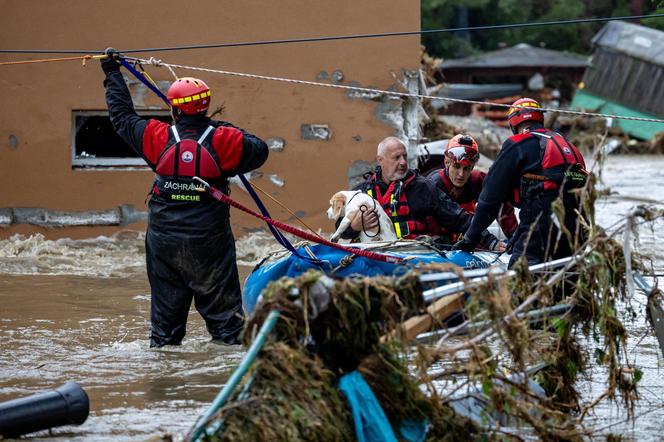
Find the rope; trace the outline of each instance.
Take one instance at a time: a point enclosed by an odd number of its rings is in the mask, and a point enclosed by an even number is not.
[[[605,17],[559,20],[540,22],[505,24],[452,28],[444,28],[427,30],[362,34],[356,34],[337,36],[269,40],[244,42],[177,46],[134,49],[119,51],[125,53],[150,52],[235,47],[301,43],[357,39],[391,37],[461,32],[466,32],[547,26],[605,22],[619,20],[635,20],[664,17],[664,13],[647,15],[637,15],[614,17]],[[19,53],[23,54],[36,53],[81,54],[103,52],[96,50],[33,50],[11,49],[0,49],[0,53]]]
[[[168,105],[170,105],[166,96],[160,91],[156,85],[143,69],[139,61],[133,60],[140,70],[131,65],[127,58],[121,56],[120,63],[141,82],[163,100]],[[301,255],[281,232],[268,223],[268,227],[277,242],[294,255],[304,260],[310,261],[315,265],[322,265],[321,261],[317,259],[312,259],[306,256]],[[253,189],[251,183],[245,178],[243,174],[239,174],[238,176],[245,188],[252,198],[261,212],[266,218],[271,219],[269,212]],[[162,66],[161,60],[151,58],[150,63],[156,66]]]
[[[161,59],[157,59],[153,57],[149,57],[151,58],[148,61],[148,63],[158,67],[164,66],[167,67],[170,72],[176,81],[179,78],[172,68],[168,65],[164,64],[163,63]]]
[[[317,259],[311,261],[310,257],[301,255],[284,235],[274,226],[268,222],[268,227],[277,242],[294,255],[301,259],[309,261],[316,265],[320,266],[323,262]],[[272,219],[266,207],[254,190],[252,185],[244,175],[241,173],[237,175],[240,180],[260,211],[262,216],[268,219]]]
[[[265,196],[266,196],[285,210],[290,214],[306,228],[314,234],[320,238],[322,238],[316,231],[309,226],[299,217],[290,209],[275,198],[266,192],[253,182],[252,184],[253,187],[258,190]]]
[[[236,208],[257,218],[261,219],[274,227],[299,237],[303,239],[367,258],[383,262],[397,264],[403,264],[406,260],[403,258],[398,257],[345,246],[335,243],[295,227],[260,214],[250,209],[236,201],[198,177],[193,178],[202,184],[204,189],[212,198]]]
[[[458,103],[484,105],[506,108],[515,107],[525,109],[532,109],[525,107],[483,101],[460,99],[377,89],[317,82],[311,81],[229,71],[166,63],[153,57],[147,59],[124,57],[122,60],[130,60],[159,67],[166,67],[176,80],[178,77],[173,68],[220,74],[224,75],[267,80],[306,85],[340,89],[373,94],[391,95],[402,98],[414,98],[446,101]],[[658,123],[664,123],[664,119],[635,117],[579,111],[549,108],[540,108],[541,111],[546,111],[566,114],[607,118]],[[87,55],[80,57],[73,57],[7,62],[0,62],[0,66],[7,65],[78,60],[84,61],[101,57]],[[144,70],[142,75],[148,79],[150,84],[145,84],[151,89],[164,99],[156,87],[154,82]],[[127,63],[121,63],[130,71],[136,70]],[[133,74],[138,76],[138,70]],[[304,224],[309,230],[314,230]]]
[[[54,58],[31,60],[27,60],[4,62],[0,62],[0,66],[13,65],[31,64],[36,63],[59,62],[64,61],[75,61],[82,60],[84,66],[86,61],[90,59],[99,58],[98,56],[87,55],[83,56],[71,57]]]
[[[149,62],[154,59],[147,60],[138,58],[132,58],[128,57],[125,59],[136,60],[141,63],[152,64],[159,66],[217,74],[247,78],[258,79],[304,85],[324,87],[365,93],[375,95],[373,94],[389,95],[401,98],[414,98],[447,101],[458,103],[485,105],[506,108],[515,107],[525,109],[532,109],[532,107],[514,106],[507,104],[494,103],[486,101],[479,101],[427,95],[404,92],[381,90],[381,89],[361,87],[286,78],[213,69],[183,65],[165,63],[159,60],[159,64]],[[608,118],[658,123],[664,123],[664,119],[625,116],[617,115],[549,108],[541,108],[537,110],[567,114]]]
[[[131,73],[148,88],[158,96],[165,104],[170,105],[167,97],[158,88],[154,83],[149,80],[147,76],[140,72],[133,66],[124,58],[120,58],[120,63]]]

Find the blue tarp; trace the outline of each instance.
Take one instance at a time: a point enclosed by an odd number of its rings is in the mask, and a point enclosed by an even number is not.
[[[346,252],[323,245],[309,246],[309,250],[318,258],[326,263],[321,267],[292,255],[283,258],[275,262],[258,266],[246,279],[243,292],[243,302],[245,313],[250,314],[254,309],[260,294],[269,282],[277,280],[283,276],[295,277],[311,269],[323,270],[331,276],[344,277],[355,275],[369,276],[388,275],[398,275],[406,272],[421,263],[452,263],[464,268],[483,268],[488,267],[487,263],[469,253],[461,251],[454,251],[446,252],[444,256],[432,250],[418,253],[401,253],[389,252],[390,255],[402,257],[412,257],[406,264],[395,264],[382,262],[357,256],[345,266],[340,266],[342,259],[352,256]],[[306,251],[302,247],[298,249],[302,255],[307,255]]]
[[[384,411],[370,387],[359,372],[354,371],[341,377],[339,384],[339,388],[344,394],[351,410],[358,442],[397,442],[397,439],[387,418]]]
[[[391,425],[385,414],[383,409],[369,385],[357,370],[340,377],[339,388],[345,396],[351,410],[358,442],[397,442],[397,438]],[[426,420],[421,421],[407,420],[399,424],[399,432],[401,440],[405,442],[424,442],[429,425]]]

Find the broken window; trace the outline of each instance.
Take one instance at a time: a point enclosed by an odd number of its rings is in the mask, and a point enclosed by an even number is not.
[[[107,111],[73,111],[73,134],[72,157],[72,168],[97,168],[120,167],[147,167],[145,161],[127,144],[119,137],[113,128]],[[156,119],[171,124],[172,120],[168,111],[137,111],[143,117]]]

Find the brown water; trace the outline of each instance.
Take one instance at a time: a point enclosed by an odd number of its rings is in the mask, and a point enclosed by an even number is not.
[[[0,402],[59,386],[69,379],[80,383],[90,396],[91,412],[86,423],[31,435],[35,439],[47,441],[98,441],[146,440],[155,435],[170,433],[178,437],[185,433],[213,399],[243,355],[240,348],[211,344],[203,323],[195,310],[190,313],[187,335],[182,346],[157,350],[148,348],[149,314],[149,288],[143,264],[143,234],[125,232],[114,237],[77,241],[66,240],[48,241],[38,236],[12,238],[0,241]],[[634,425],[625,421],[624,412],[609,404],[599,407],[591,417],[594,426],[638,440],[662,440],[664,427],[664,361],[642,316],[630,325],[629,358],[645,371],[641,385],[642,402],[637,409],[638,417]],[[664,157],[611,157],[604,171],[605,184],[618,193],[599,201],[597,208],[600,224],[609,226],[638,203],[651,202],[662,209],[664,198]],[[657,273],[664,273],[664,235],[661,222],[656,222],[654,230],[641,229],[640,250],[656,255]],[[240,241],[238,248],[242,261],[241,272],[244,276],[258,257],[275,246],[261,234]],[[595,369],[580,386],[588,400],[603,392],[601,369]],[[639,293],[634,300],[637,310],[643,311],[645,299]]]
[[[214,397],[242,356],[241,347],[225,347],[210,343],[203,321],[193,311],[190,316],[187,338],[182,346],[156,350],[150,350],[147,335],[149,328],[149,289],[145,275],[141,274],[130,278],[102,279],[73,276],[0,276],[1,321],[0,326],[0,401],[56,387],[70,379],[80,383],[90,397],[91,414],[84,426],[53,430],[53,440],[141,440],[150,435],[166,432],[185,433],[197,416]]]

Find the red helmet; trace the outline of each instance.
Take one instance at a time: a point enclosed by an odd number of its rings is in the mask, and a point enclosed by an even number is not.
[[[179,109],[183,114],[192,115],[204,113],[209,109],[211,92],[208,86],[202,80],[191,77],[184,77],[176,80],[170,87],[167,93],[167,97],[171,105],[175,108]]]
[[[471,136],[467,135],[459,134],[450,139],[445,150],[445,157],[456,163],[460,164],[462,166],[475,165],[479,159],[480,155],[477,143]]]
[[[534,121],[543,124],[544,120],[543,110],[538,102],[530,98],[521,98],[513,103],[508,112],[508,120],[510,128],[514,134],[518,130],[516,129],[519,124],[525,121]],[[520,107],[513,107],[515,106],[522,106]]]

